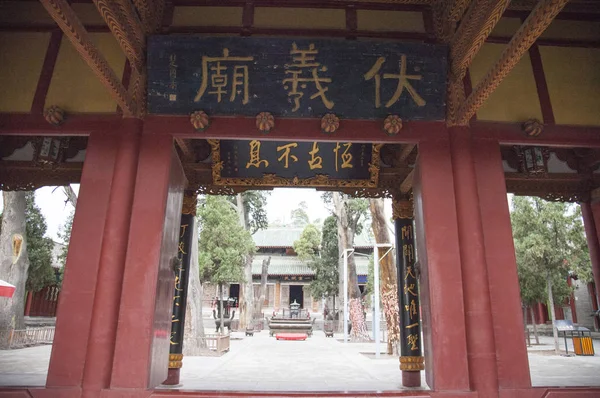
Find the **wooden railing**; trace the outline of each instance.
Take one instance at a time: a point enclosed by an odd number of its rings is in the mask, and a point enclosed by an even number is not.
[[[55,329],[54,327],[43,327],[39,328],[29,328],[22,330],[9,330],[1,335],[8,340],[7,347],[10,348],[19,348],[42,344],[50,344],[53,342]]]
[[[206,345],[209,349],[218,352],[216,353],[221,353],[229,351],[230,347],[230,336],[228,335],[207,334],[205,337]]]
[[[24,315],[34,317],[55,317],[60,290],[59,286],[48,286],[37,292],[28,292],[25,308]]]

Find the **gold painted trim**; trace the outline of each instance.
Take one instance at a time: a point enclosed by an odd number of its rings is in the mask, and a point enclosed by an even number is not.
[[[183,354],[169,354],[169,363],[168,367],[171,369],[175,369],[182,368],[182,364]]]
[[[183,198],[182,209],[182,214],[194,215],[195,216],[196,215],[197,203],[197,195],[195,191],[185,191]]]
[[[319,187],[342,188],[378,188],[379,176],[380,151],[383,144],[372,144],[372,158],[369,164],[370,179],[354,180],[332,179],[327,175],[321,174],[308,178],[283,178],[271,173],[265,173],[262,178],[224,178],[220,175],[223,168],[223,162],[220,157],[220,140],[209,139],[208,141],[211,146],[212,160],[212,176],[214,185],[229,186],[262,186],[285,187]]]
[[[399,358],[400,362],[400,370],[405,371],[419,371],[424,370],[424,356],[402,356]]]
[[[408,200],[400,200],[392,199],[392,211],[393,219],[413,219],[413,215],[414,211],[412,201]]]

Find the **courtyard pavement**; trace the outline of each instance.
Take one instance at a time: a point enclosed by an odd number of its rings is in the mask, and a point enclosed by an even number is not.
[[[341,334],[332,338],[325,338],[323,333],[319,331],[305,341],[277,341],[265,331],[246,338],[243,333],[232,333],[231,351],[219,357],[184,357],[181,389],[191,390],[320,391],[386,391],[402,389],[397,357],[391,357],[384,354],[377,360],[374,354],[375,343],[343,343]],[[541,336],[541,345],[528,348],[533,386],[600,386],[600,341],[594,340],[596,357],[554,355],[552,337]],[[51,348],[51,346],[41,346],[0,352],[0,386],[44,386]],[[564,354],[564,340],[560,339],[560,347]],[[569,352],[572,353],[572,345],[569,340]],[[383,342],[379,348],[386,349]],[[423,372],[423,385],[426,386]]]

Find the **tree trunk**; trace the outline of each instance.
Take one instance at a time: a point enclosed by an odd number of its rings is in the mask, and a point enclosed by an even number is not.
[[[245,330],[247,326],[251,325],[254,299],[254,294],[252,280],[252,267],[253,255],[246,255],[246,262],[244,266],[244,282],[241,287],[242,287],[240,294],[242,296],[240,301],[239,330]]]
[[[369,341],[370,337],[366,326],[365,317],[361,300],[361,295],[359,287],[354,256],[350,255],[348,258],[348,284],[349,306],[349,312],[352,329],[350,335],[351,341]],[[334,191],[333,198],[335,212],[337,219],[338,233],[340,245],[339,244],[340,255],[344,254],[344,250],[353,248],[354,231],[349,225],[345,199],[338,193]],[[343,294],[343,288],[339,291]],[[342,269],[342,278],[343,276],[343,267]]]
[[[388,333],[388,354],[393,355],[397,349],[397,345],[400,340],[400,332],[396,269],[394,260],[393,251],[388,252],[382,259],[381,256],[387,252],[388,248],[382,248],[379,254],[380,260],[381,299],[386,320]],[[384,212],[384,199],[369,199],[372,223],[372,228],[376,243],[381,244],[391,243]]]
[[[549,271],[547,273],[547,284],[549,303],[551,317],[553,334],[555,349],[555,353],[559,355],[559,346],[558,333],[556,328],[554,324],[555,318],[554,304],[552,288],[552,283]]]
[[[222,335],[224,334],[224,327],[225,329],[224,320],[223,297],[223,285],[221,282],[219,285],[219,301],[220,319],[220,323],[219,334]]]
[[[530,308],[530,312],[533,326],[534,334],[536,342],[536,345],[540,345],[538,331],[537,326],[534,315],[533,307],[531,305]]]
[[[201,354],[202,348],[206,348],[202,311],[203,286],[200,282],[199,273],[198,250],[198,231],[196,227],[193,232],[190,262],[186,312],[185,320],[183,354],[186,356],[196,356]]]
[[[254,296],[252,278],[252,267],[253,255],[251,254],[246,256],[244,267],[244,281],[241,285],[241,288],[239,304],[239,330],[245,330],[248,325],[251,325],[254,306]],[[243,228],[248,229],[242,194],[236,194],[236,207],[240,223]]]
[[[528,329],[527,324],[528,326],[527,319],[527,307],[523,305],[522,306],[522,311],[524,328],[524,332],[527,338],[527,346],[531,346],[530,333],[529,334]]]
[[[25,286],[29,264],[27,249],[25,211],[26,207],[25,192],[21,191],[16,192],[6,191],[3,194],[4,209],[0,237],[0,277],[16,287],[13,297],[0,299],[0,335],[8,337],[10,329],[25,329],[24,314]],[[1,338],[0,347],[6,347],[8,343],[8,338]]]
[[[67,198],[67,201],[70,202],[74,209],[76,208],[78,198],[72,187],[69,185],[65,185],[67,186],[63,186],[63,190]]]
[[[259,300],[255,304],[255,311],[254,309],[255,316],[260,316],[262,311],[262,307],[266,296],[266,288],[268,273],[268,269],[271,259],[271,255],[267,259],[263,259],[261,271],[261,282],[259,290]]]

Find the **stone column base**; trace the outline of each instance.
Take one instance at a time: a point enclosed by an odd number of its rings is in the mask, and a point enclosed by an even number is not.
[[[424,370],[424,357],[420,356],[416,357],[401,356],[400,359],[400,369],[402,372],[402,385],[405,387],[421,387],[421,370]]]
[[[169,354],[169,366],[167,378],[162,384],[172,386],[180,384],[180,369],[182,365],[183,354]]]

